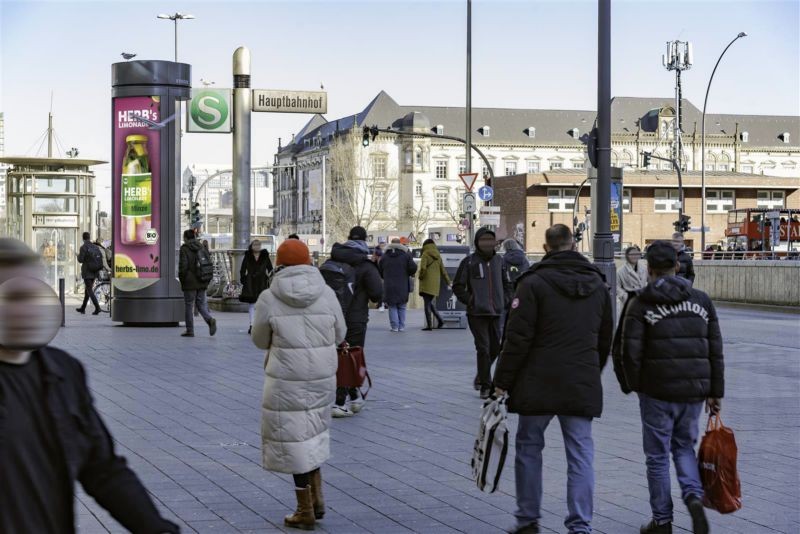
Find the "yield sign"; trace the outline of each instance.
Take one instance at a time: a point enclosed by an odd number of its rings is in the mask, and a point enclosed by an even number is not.
[[[478,176],[478,173],[460,173],[459,176],[466,188],[467,192],[472,192],[474,186]]]

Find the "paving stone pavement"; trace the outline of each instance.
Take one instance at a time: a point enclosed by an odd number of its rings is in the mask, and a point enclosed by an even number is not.
[[[220,330],[213,339],[200,327],[196,339],[179,338],[179,328],[132,328],[112,325],[108,317],[79,316],[73,312],[53,344],[69,351],[86,364],[95,401],[115,437],[118,448],[145,483],[163,513],[180,524],[185,532],[282,532],[282,517],[292,509],[294,498],[290,477],[267,472],[260,467],[259,411],[263,378],[263,354],[249,342],[245,314],[217,314]],[[390,334],[387,315],[373,312],[366,350],[374,386],[365,410],[355,418],[332,421],[332,459],[322,468],[329,510],[318,530],[333,533],[496,533],[513,524],[514,496],[513,459],[508,463],[497,494],[480,493],[470,477],[469,463],[481,402],[470,386],[474,373],[474,354],[467,330],[421,332],[421,312],[410,310],[408,332]],[[719,306],[726,345],[727,394],[723,407],[724,422],[736,431],[745,508],[727,517],[709,511],[714,533],[800,533],[800,315]],[[649,514],[637,401],[620,393],[610,368],[605,369],[605,411],[594,427],[596,454],[595,532],[611,534],[636,533]],[[566,468],[561,435],[556,423],[547,430],[542,532],[564,532]],[[78,515],[81,534],[125,531],[87,495],[79,493]],[[689,522],[673,480],[677,532],[688,532]]]

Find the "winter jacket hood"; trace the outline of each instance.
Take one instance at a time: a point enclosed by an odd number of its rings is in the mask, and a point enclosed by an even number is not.
[[[399,253],[402,252],[408,253],[409,251],[408,247],[400,243],[391,243],[385,248],[384,254],[388,254],[394,251],[394,255]]]
[[[422,251],[423,255],[427,254],[433,259],[437,260],[441,259],[440,253],[436,245],[432,243],[428,243],[422,247]]]
[[[521,250],[516,249],[506,252],[503,257],[505,262],[510,265],[514,266],[520,269],[526,269],[529,264],[525,252]]]
[[[368,259],[369,249],[364,241],[348,241],[344,244],[335,243],[331,250],[331,260],[349,265],[355,270],[356,283],[353,298],[347,312],[346,318],[348,326],[356,324],[366,324],[369,319],[369,311],[368,307],[369,301],[376,302],[382,301],[383,285],[377,265]]]
[[[496,251],[492,250],[491,254],[484,254],[480,249],[478,245],[480,238],[489,233],[492,237],[496,237],[495,232],[485,227],[482,227],[476,231],[475,235],[474,240],[475,253],[485,260],[489,260],[496,255]]]
[[[592,264],[580,253],[573,251],[562,251],[548,254],[530,269],[529,273],[536,273],[552,287],[562,295],[573,299],[580,298],[587,298],[600,289],[606,287],[605,278],[599,268]]]
[[[336,243],[332,246],[331,253],[331,259],[340,262],[345,263],[354,267],[363,262],[368,261],[369,249],[365,242],[361,241],[348,241],[344,244]]]
[[[656,304],[675,304],[689,299],[692,294],[692,287],[690,282],[686,279],[676,276],[667,276],[658,279],[652,283],[648,284],[639,294],[640,301]]]
[[[318,269],[309,265],[296,265],[282,268],[275,273],[271,286],[273,294],[281,301],[295,308],[306,308],[316,301],[322,293],[325,283]]]

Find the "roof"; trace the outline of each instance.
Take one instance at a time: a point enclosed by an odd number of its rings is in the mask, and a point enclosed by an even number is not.
[[[473,143],[477,145],[582,145],[578,137],[592,129],[596,116],[595,110],[514,109],[506,108],[472,108]],[[386,91],[382,91],[359,113],[322,124],[324,118],[316,115],[295,137],[294,142],[283,149],[301,153],[305,148],[317,147],[312,144],[306,147],[304,138],[321,135],[323,145],[335,131],[346,131],[353,127],[372,126],[402,128],[404,116],[416,112],[423,114],[432,127],[443,125],[445,134],[465,138],[465,107],[401,106]],[[741,147],[775,147],[785,145],[794,149],[800,147],[800,116],[774,116],[719,114],[706,114],[706,135],[734,135],[738,123],[740,132],[747,131],[749,139]],[[612,134],[636,133],[639,119],[652,110],[666,108],[674,109],[675,100],[670,98],[614,97],[612,101]],[[685,98],[682,102],[682,123],[684,132],[688,134],[701,128],[701,111]],[[789,142],[785,144],[779,136],[785,132],[789,133]],[[489,135],[485,135],[484,126],[490,126]]]
[[[53,158],[41,157],[19,156],[8,156],[6,157],[0,157],[0,163],[5,163],[15,165],[60,165],[83,166],[91,166],[109,163],[107,161],[75,158]]]

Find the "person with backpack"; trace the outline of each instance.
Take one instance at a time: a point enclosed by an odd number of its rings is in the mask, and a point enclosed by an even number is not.
[[[251,333],[253,324],[255,305],[261,292],[269,287],[269,278],[273,270],[272,264],[270,259],[269,252],[263,249],[260,241],[256,238],[250,244],[241,264],[240,273],[240,280],[242,284],[242,289],[239,300],[249,304],[249,311],[250,327],[247,334]]]
[[[530,268],[530,264],[527,258],[524,250],[518,241],[514,239],[505,239],[501,246],[503,252],[503,261],[506,269],[512,282],[516,283],[517,279]]]
[[[184,294],[186,331],[181,334],[182,337],[194,337],[194,323],[193,310],[195,306],[209,327],[209,332],[212,337],[217,331],[216,321],[210,314],[206,298],[206,290],[213,276],[213,263],[210,256],[196,237],[194,230],[188,229],[183,233],[184,243],[180,248],[178,272],[182,290]]]
[[[79,250],[78,256],[78,260],[81,264],[81,276],[84,282],[85,291],[82,305],[75,310],[81,314],[85,314],[87,304],[90,298],[95,309],[92,315],[97,315],[101,313],[100,305],[94,293],[94,284],[99,272],[103,270],[103,253],[98,246],[91,242],[89,232],[82,232],[83,243]]]
[[[347,326],[346,343],[353,347],[364,347],[369,316],[369,302],[380,303],[383,296],[383,284],[377,265],[369,259],[370,251],[366,242],[367,232],[362,226],[354,226],[349,233],[348,240],[344,244],[336,243],[332,246],[330,258],[319,268],[326,282],[334,291],[341,305]],[[338,418],[352,416],[361,411],[364,401],[356,388],[337,387],[335,404],[332,409],[332,416]]]
[[[433,239],[426,239],[423,244],[418,273],[419,283],[419,293],[423,300],[426,325],[422,330],[429,331],[433,330],[432,317],[436,318],[438,322],[436,329],[442,329],[444,322],[436,307],[436,300],[439,296],[442,279],[448,286],[452,285],[450,279],[444,267],[440,253]]]
[[[467,306],[468,323],[473,336],[477,355],[477,376],[475,382],[479,386],[481,399],[487,399],[491,393],[491,365],[500,353],[501,330],[500,320],[513,292],[513,285],[502,259],[495,251],[496,237],[494,231],[484,227],[475,232],[475,252],[464,258],[460,264],[453,283],[453,291],[459,301]]]
[[[627,300],[612,352],[615,371],[623,393],[638,393],[652,519],[639,530],[643,534],[672,534],[673,502],[671,497],[670,454],[673,460],[682,498],[690,514],[693,534],[708,534],[709,528],[703,504],[704,491],[694,448],[699,437],[699,418],[704,406],[713,414],[719,413],[724,392],[724,367],[723,344],[718,318],[712,301],[707,294],[692,287],[692,282],[680,275],[681,257],[674,244],[666,241],[657,241],[649,245],[647,252],[648,285]]]
[[[345,338],[346,326],[341,307],[335,294],[326,284],[319,271],[312,266],[307,246],[301,240],[287,239],[277,248],[276,268],[271,285],[258,296],[251,338],[257,347],[267,350],[264,368],[265,376],[262,404],[262,465],[266,470],[293,475],[297,504],[295,512],[285,517],[284,524],[288,527],[313,530],[317,521],[325,515],[320,466],[330,458],[330,438],[329,431],[332,402],[336,385],[337,359],[336,347]]]
[[[383,278],[383,300],[389,310],[390,328],[392,332],[405,332],[406,309],[411,289],[410,281],[418,268],[406,246],[402,245],[399,238],[394,238],[387,248],[378,264],[379,270]]]

